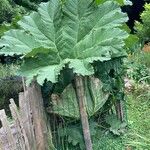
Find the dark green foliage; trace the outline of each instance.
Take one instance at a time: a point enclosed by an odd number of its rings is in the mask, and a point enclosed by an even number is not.
[[[24,8],[17,6],[14,2],[10,0],[11,1],[7,0],[0,0],[0,24],[5,23],[11,23],[12,19],[17,17],[17,19],[20,15],[25,13],[25,12]],[[1,31],[1,26],[0,29]]]
[[[3,21],[7,21],[10,22],[13,15],[13,9],[8,0],[0,0],[0,25]]]
[[[147,67],[143,64],[139,64],[133,63],[135,64],[130,64],[133,66],[130,66],[130,70],[128,70],[128,77],[137,81],[139,81],[143,78],[144,80],[144,77],[147,81],[150,79],[147,78],[145,78],[149,76],[149,71]]]
[[[113,114],[111,115],[106,116],[106,122],[109,126],[110,127],[109,130],[115,135],[119,135],[125,132],[125,127],[128,125],[124,122],[122,123],[117,117],[117,116]]]
[[[9,116],[10,116],[9,105],[9,100],[10,98],[14,98],[16,103],[18,104],[18,93],[22,91],[22,81],[21,77],[19,77],[15,76],[16,72],[16,70],[18,67],[19,66],[11,65],[0,65],[0,109],[5,109]]]
[[[10,77],[9,78],[1,79],[0,80],[0,110],[3,109],[5,109],[6,113],[10,116],[9,106],[9,102],[10,98],[13,98],[18,105],[18,93],[22,91],[23,90],[22,87],[22,82],[20,78]]]
[[[102,63],[97,63],[97,67],[95,67],[95,73],[98,78],[102,81],[104,85],[103,86],[103,90],[109,92],[110,94],[108,101],[104,106],[104,111],[106,110],[110,110],[112,106],[113,105],[114,105],[116,101],[118,101],[122,100],[124,103],[124,84],[125,68],[123,66],[123,58],[117,58],[119,59],[115,59]]]
[[[150,41],[150,4],[145,4],[144,9],[145,7],[145,11],[142,12],[141,17],[142,23],[138,22],[136,22],[135,27],[136,31],[137,29],[137,34],[142,41],[146,42]]]
[[[35,10],[36,11],[38,7],[38,3],[39,4],[42,2],[46,2],[49,0],[13,0],[16,4],[24,7],[28,9],[29,10]]]
[[[26,8],[30,10],[37,10],[37,6],[36,3],[31,2],[33,1],[27,0],[14,0],[15,3]]]
[[[72,124],[74,123],[70,124],[63,128],[61,127],[62,128],[58,128],[58,132],[59,136],[63,139],[62,140],[66,139],[67,141],[68,142],[64,141],[63,142],[65,143],[63,143],[66,148],[66,150],[69,146],[69,150],[74,148],[74,150],[79,149],[83,150],[85,149],[84,140],[82,132],[82,128],[81,124],[77,123],[74,125]],[[96,134],[98,128],[98,124],[92,120],[89,122],[90,128],[90,132],[92,137],[94,137]]]
[[[22,15],[26,13],[25,9],[22,7],[20,7],[15,4],[10,0],[11,1],[5,0],[0,0],[0,36],[1,38],[4,34],[4,32],[8,31],[8,30],[17,28],[19,27],[16,23],[17,21],[21,19]]]
[[[130,56],[126,62],[127,72],[127,77],[136,81],[137,82],[142,82],[140,81],[144,82],[143,81],[150,83],[150,79],[149,74],[150,76],[150,71],[148,67],[149,67],[149,64],[150,56],[148,52],[147,54],[141,51],[137,51],[137,52]]]
[[[100,78],[101,81],[105,84],[103,89],[107,91],[107,90],[109,91],[113,91],[113,89],[119,88],[121,86],[123,85],[118,86],[120,85],[115,85],[115,81],[119,80],[121,81],[117,83],[120,84],[124,84],[122,83],[121,83],[123,76],[121,75],[124,75],[124,68],[122,67],[123,63],[123,58],[116,58],[118,59],[113,59],[109,61],[103,63],[99,62],[95,63],[95,73],[98,78]]]

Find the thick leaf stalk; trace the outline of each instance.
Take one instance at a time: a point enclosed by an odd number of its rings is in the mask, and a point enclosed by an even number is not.
[[[119,101],[117,101],[115,105],[116,109],[116,113],[119,120],[122,122],[124,121],[124,114],[123,107],[120,99]]]
[[[92,146],[92,142],[91,139],[89,126],[88,117],[86,109],[86,103],[85,105],[86,99],[86,97],[84,92],[84,88],[82,76],[76,76],[75,79],[76,91],[79,103],[80,114],[82,125],[84,138],[86,149],[87,150],[93,150]]]

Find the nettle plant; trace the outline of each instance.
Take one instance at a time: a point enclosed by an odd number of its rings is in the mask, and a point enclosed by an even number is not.
[[[74,118],[81,118],[86,147],[87,149],[91,149],[91,142],[88,123],[88,117],[92,116],[99,111],[101,107],[105,104],[108,99],[110,90],[114,80],[118,81],[119,77],[118,73],[121,66],[121,58],[127,55],[123,46],[125,45],[124,40],[129,36],[121,27],[128,19],[126,14],[122,13],[119,5],[113,1],[107,1],[99,4],[92,0],[68,0],[64,1],[56,0],[51,0],[46,3],[41,3],[38,9],[38,12],[33,12],[29,15],[24,17],[21,21],[17,22],[21,29],[7,31],[0,41],[0,54],[11,55],[17,54],[22,56],[23,61],[20,70],[20,75],[25,76],[27,84],[29,84],[36,77],[37,82],[42,86],[45,80],[45,79],[54,84],[62,83],[62,79],[61,76],[63,76],[63,82],[69,78],[71,79],[63,88],[62,96],[59,101],[70,99],[73,101],[72,108],[76,113],[71,116],[68,115],[71,113],[56,111],[63,108],[61,102],[58,104],[53,101],[54,112],[60,115]],[[72,79],[74,82],[74,86],[67,84],[72,83]],[[65,73],[61,74],[62,71],[67,71]],[[67,108],[63,109],[67,111]]]

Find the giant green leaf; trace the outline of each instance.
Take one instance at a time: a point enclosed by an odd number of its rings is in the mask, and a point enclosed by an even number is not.
[[[5,34],[0,41],[0,54],[11,55],[18,54],[22,54],[24,59],[20,72],[20,74],[27,77],[27,81],[30,83],[34,76],[36,76],[38,83],[43,84],[44,79],[46,78],[53,83],[57,82],[59,73],[66,65],[70,68],[72,68],[75,73],[85,76],[86,75],[92,75],[94,71],[92,64],[95,61],[106,61],[116,57],[121,57],[126,55],[124,48],[123,50],[124,42],[128,35],[124,30],[118,27],[127,21],[127,15],[121,12],[121,10],[117,3],[112,1],[108,1],[102,4],[97,5],[95,1],[91,0],[67,0],[63,2],[59,0],[51,0],[46,3],[41,3],[39,7],[38,12],[32,12],[29,16],[25,16],[22,20],[17,23],[20,25],[21,30],[11,30],[5,33]]]
[[[78,104],[78,99],[77,99],[75,90],[72,85],[73,84],[69,84],[60,95],[54,94],[53,93],[51,97],[53,108],[54,109],[50,112],[57,114],[61,116],[70,117],[70,118],[79,119],[80,117],[79,109]],[[89,117],[93,116],[94,114],[100,110],[106,102],[108,98],[109,94],[105,92],[102,90],[103,86],[102,82],[97,78],[91,77],[89,77],[84,80],[85,93],[86,101],[86,109]]]

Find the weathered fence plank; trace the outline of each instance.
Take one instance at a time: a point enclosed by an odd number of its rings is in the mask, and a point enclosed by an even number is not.
[[[20,114],[21,118],[24,118],[22,119],[23,127],[24,129],[28,138],[29,145],[29,149],[36,150],[36,143],[35,139],[34,130],[32,119],[32,113],[30,104],[29,93],[30,92],[26,91],[19,94],[19,98]]]
[[[12,127],[10,124],[8,120],[4,110],[0,110],[0,119],[2,123],[2,128],[0,128],[0,150],[49,150],[53,150],[54,148],[53,144],[52,143],[52,139],[51,132],[49,128],[49,124],[47,120],[47,118],[43,105],[43,100],[40,86],[35,82],[33,82],[30,87],[27,88],[27,90],[19,94],[19,110],[17,107],[13,99],[10,99],[10,105],[9,105],[11,112],[13,120],[14,121]]]
[[[35,137],[37,144],[36,142],[37,148],[37,150],[47,150],[49,149],[49,145],[48,144],[50,139],[47,137],[49,137],[48,133],[49,134],[47,126],[46,115],[44,111],[43,105],[43,101],[41,93],[41,89],[39,85],[36,83],[32,83],[32,86],[28,89],[30,101],[30,108],[32,109],[33,123],[35,133]]]
[[[10,150],[8,149],[12,150],[16,150],[17,149],[16,144],[16,142],[12,134],[12,133],[8,120],[4,110],[0,110],[0,118],[3,128],[2,132],[1,130],[2,134],[1,132],[0,136],[2,143],[3,146],[1,147],[5,150],[6,149]],[[4,139],[5,134],[6,136]],[[7,141],[7,146],[6,144]]]
[[[29,144],[28,139],[26,135],[26,133],[23,127],[22,120],[22,119],[19,114],[17,107],[13,99],[10,99],[10,103],[12,104],[9,105],[11,112],[13,118],[16,131],[16,134],[17,138],[15,139],[19,140],[17,142],[17,148],[20,149],[25,150],[29,150]]]

